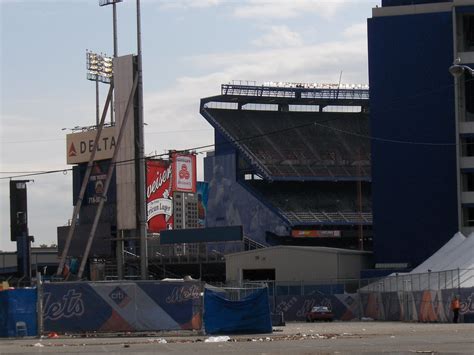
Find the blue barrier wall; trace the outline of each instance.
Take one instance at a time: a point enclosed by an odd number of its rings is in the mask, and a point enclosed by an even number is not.
[[[119,282],[115,283],[77,283],[45,284],[43,301],[44,309],[44,331],[69,332],[102,331],[140,331],[163,330],[188,330],[201,328],[201,296],[202,288],[200,282]]]
[[[268,288],[262,288],[239,301],[230,301],[220,294],[207,289],[205,290],[204,301],[205,306],[204,321],[206,333],[211,334],[240,334],[263,333],[272,333],[272,327],[268,293]]]
[[[37,336],[37,294],[36,289],[16,289],[12,290],[0,291],[0,337],[14,337],[18,335],[33,336]],[[22,331],[21,334],[17,334],[17,330],[16,326],[17,322],[24,322],[26,326],[26,333]]]

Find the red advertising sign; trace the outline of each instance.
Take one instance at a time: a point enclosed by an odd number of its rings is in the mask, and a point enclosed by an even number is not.
[[[157,233],[164,230],[173,228],[173,215],[172,192],[172,187],[171,183],[172,179],[172,167],[168,161],[160,160],[147,160],[147,187],[146,191],[147,195],[147,212],[148,228],[149,232]]]
[[[173,169],[173,190],[183,192],[189,192],[196,193],[196,154],[192,154],[172,153]]]
[[[337,230],[292,230],[292,237],[300,238],[304,238],[309,237],[309,238],[328,237],[341,237],[341,231]]]

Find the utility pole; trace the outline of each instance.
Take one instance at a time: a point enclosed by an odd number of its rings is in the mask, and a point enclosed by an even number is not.
[[[148,278],[148,265],[147,242],[147,229],[146,192],[145,169],[144,142],[143,93],[142,55],[141,36],[141,23],[140,0],[136,0],[137,28],[137,56],[138,94],[138,147],[138,177],[137,181],[138,185],[138,217],[139,227],[140,249],[140,264],[141,278],[145,280]]]

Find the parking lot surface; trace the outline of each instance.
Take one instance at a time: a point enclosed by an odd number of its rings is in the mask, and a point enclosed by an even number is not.
[[[284,327],[275,327],[273,334],[251,335],[229,335],[228,339],[190,333],[107,334],[65,335],[55,339],[46,338],[0,339],[0,354],[49,353],[77,353],[100,354],[106,353],[165,354],[229,354],[299,354],[370,353],[390,353],[394,354],[411,353],[457,353],[474,354],[474,324],[442,324],[383,322],[335,322],[331,323],[289,323]]]

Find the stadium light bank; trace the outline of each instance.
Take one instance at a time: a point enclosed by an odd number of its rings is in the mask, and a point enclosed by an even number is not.
[[[464,72],[468,72],[471,76],[474,76],[474,69],[466,65],[454,64],[453,65],[449,67],[449,71],[455,78],[459,78]]]

